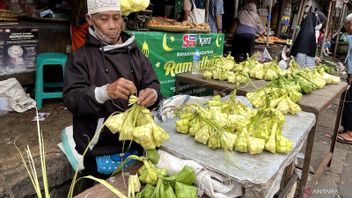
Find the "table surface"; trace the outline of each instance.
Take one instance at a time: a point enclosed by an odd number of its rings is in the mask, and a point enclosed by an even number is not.
[[[342,94],[347,88],[347,82],[341,82],[335,85],[328,85],[321,89],[313,91],[312,93],[304,95],[303,96],[298,103],[301,107],[303,111],[315,113],[316,115],[318,114],[329,106],[335,98]],[[176,76],[176,80],[180,82],[185,82],[196,85],[210,88],[218,91],[222,91],[227,93],[231,92],[234,88],[234,84],[229,83],[225,81],[215,80],[205,80],[201,74],[183,73]],[[251,79],[255,87],[252,84],[244,85],[237,90],[237,95],[246,95],[247,92],[253,91],[257,88],[264,86],[268,83],[268,81],[262,80],[255,80]]]
[[[293,151],[289,154],[275,154],[266,152],[256,155],[250,155],[246,153],[241,153],[233,151],[229,153],[234,164],[227,163],[225,159],[225,155],[223,150],[211,150],[205,145],[196,143],[193,137],[176,132],[176,126],[174,119],[158,124],[162,127],[169,133],[170,137],[161,147],[161,149],[165,150],[176,156],[187,159],[191,159],[201,164],[208,169],[229,177],[243,186],[250,186],[257,185],[262,186],[274,179],[277,173],[282,170],[293,160],[294,156],[298,153],[306,138],[309,132],[314,125],[316,120],[314,114],[305,112],[300,112],[294,116],[291,115],[287,116],[283,129],[283,135],[294,142]]]

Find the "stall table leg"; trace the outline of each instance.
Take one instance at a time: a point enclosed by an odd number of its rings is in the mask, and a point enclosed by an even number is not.
[[[175,86],[175,95],[178,95],[179,93],[179,83],[180,83],[178,79],[176,77]]]
[[[330,148],[330,152],[333,153],[334,153],[336,143],[339,129],[341,123],[342,113],[342,112],[344,108],[344,104],[346,97],[347,91],[343,92],[345,93],[342,93],[339,104],[338,112],[337,113],[335,125],[334,132],[332,139],[332,142]],[[332,161],[331,159],[328,165],[330,167],[331,165],[331,161]]]
[[[344,107],[344,103],[346,95],[346,92],[342,93],[341,95],[338,110],[336,117],[333,135],[331,141],[330,150],[325,154],[323,159],[316,172],[312,178],[310,184],[310,186],[314,186],[320,177],[323,172],[325,171],[326,167],[330,167],[331,165],[333,154],[334,152],[337,139],[338,132],[341,120],[343,107]]]
[[[299,197],[304,197],[304,191],[306,186],[309,173],[310,162],[312,154],[312,151],[314,143],[314,139],[317,127],[317,121],[309,133],[308,136],[306,144],[305,154],[303,167],[302,174],[301,183],[300,181]],[[318,115],[317,118],[316,120],[318,120]]]
[[[282,184],[280,188],[281,189],[279,194],[278,196],[279,198],[283,198],[287,197],[288,194],[291,190],[294,184],[297,179],[297,175],[294,172],[295,168],[295,164],[294,160],[286,167],[283,175],[281,184]]]

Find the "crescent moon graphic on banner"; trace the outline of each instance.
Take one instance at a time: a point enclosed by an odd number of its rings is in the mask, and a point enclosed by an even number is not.
[[[170,48],[167,44],[167,33],[165,33],[163,37],[163,41],[162,46],[163,44],[163,48],[166,52],[170,52],[174,49],[172,48]]]
[[[216,38],[216,47],[221,47],[221,44],[218,42],[222,40],[219,34]]]

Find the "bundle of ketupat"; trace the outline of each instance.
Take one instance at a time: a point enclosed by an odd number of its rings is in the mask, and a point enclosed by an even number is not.
[[[159,178],[163,178],[167,176],[167,171],[166,169],[158,168],[150,161],[148,160],[143,160],[143,165],[138,171],[139,176],[139,180],[144,184],[156,185]]]
[[[159,126],[155,123],[153,119],[150,111],[146,108],[142,106],[137,104],[137,96],[131,96],[129,100],[129,104],[131,108],[122,113],[112,115],[105,121],[104,125],[113,133],[119,133],[119,140],[122,141],[128,140],[132,140],[140,144],[143,148],[147,150],[154,149],[158,147],[168,139],[169,135]]]
[[[145,10],[149,5],[150,4],[150,0],[121,0],[121,11],[123,16],[127,16],[132,12],[136,12]]]
[[[230,55],[226,56],[228,57],[219,57],[214,65],[209,67],[203,68],[204,72],[203,75],[204,79],[210,80],[211,79],[222,80],[226,80],[231,83],[235,84],[239,84],[246,83],[249,81],[249,74],[248,76],[249,68],[244,70],[243,64],[236,64],[233,57]]]
[[[305,68],[306,69],[300,69],[296,62],[293,59],[290,64],[290,68],[282,75],[277,78],[264,87],[256,90],[256,91],[247,93],[247,97],[256,108],[267,106],[279,109],[282,113],[287,114],[287,113],[294,114],[302,110],[297,103],[299,101],[303,94],[308,94],[314,91],[314,90],[323,88],[327,84],[336,84],[340,82],[340,78],[331,75],[325,72],[324,67],[317,67],[313,70]]]
[[[122,166],[129,160],[136,160],[142,162],[143,166],[138,170],[136,175],[130,175],[128,179],[128,197],[131,198],[137,197],[138,198],[166,198],[170,197],[185,198],[196,198],[198,190],[193,184],[196,178],[196,174],[192,168],[188,166],[184,166],[182,170],[179,172],[170,176],[167,175],[167,169],[163,168],[159,168],[151,162],[157,163],[160,156],[155,150],[150,157],[131,155],[121,163],[115,171],[121,170]],[[140,191],[141,187],[141,183],[145,185],[142,191]]]
[[[185,134],[189,134],[195,137],[196,142],[207,145],[210,149],[224,149],[226,152],[234,150],[240,152],[248,152],[251,154],[257,154],[262,152],[265,148],[266,143],[270,140],[268,147],[270,152],[275,152],[286,153],[291,151],[293,143],[286,138],[281,138],[282,136],[281,130],[284,123],[284,116],[280,111],[269,107],[256,110],[247,107],[235,99],[235,92],[232,92],[229,100],[222,102],[220,97],[216,96],[209,100],[207,107],[202,107],[196,104],[187,105],[182,109],[178,115],[180,119],[176,121],[176,130],[181,133]],[[276,145],[281,145],[280,147],[276,148]],[[270,145],[274,145],[274,148],[270,147]],[[284,142],[288,145],[285,147]]]
[[[137,198],[148,198],[152,197],[159,198],[196,198],[198,190],[193,184],[195,181],[196,177],[195,173],[192,168],[188,166],[184,166],[180,172],[170,176],[164,176],[158,178],[156,184],[151,184],[147,183],[145,187],[141,192],[137,194]]]
[[[277,60],[274,60],[263,64],[262,63],[258,63],[253,67],[251,68],[250,73],[250,77],[253,78],[261,80],[269,80],[267,81],[273,80],[279,77],[283,72],[279,66],[278,65]]]

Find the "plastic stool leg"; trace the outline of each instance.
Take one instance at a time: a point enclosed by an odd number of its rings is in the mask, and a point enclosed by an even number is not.
[[[38,109],[40,109],[42,108],[43,92],[43,85],[44,87],[43,78],[43,65],[38,65],[36,69],[37,69],[36,72],[35,90],[35,95],[36,105]]]

